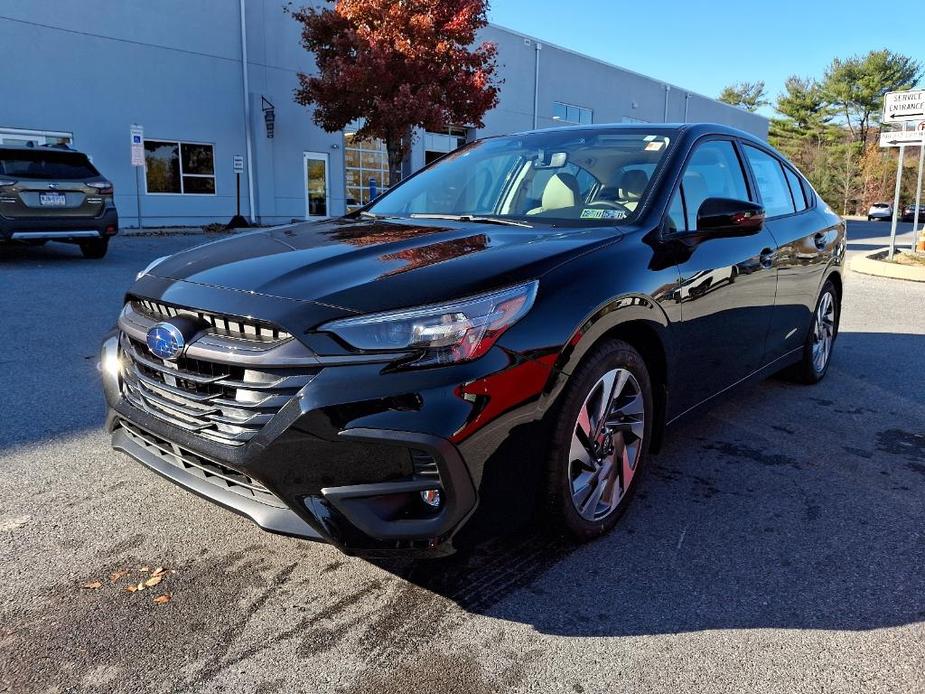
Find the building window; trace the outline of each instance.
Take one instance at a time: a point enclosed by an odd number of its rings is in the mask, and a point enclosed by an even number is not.
[[[591,124],[593,121],[593,113],[592,109],[577,106],[556,101],[553,102],[553,119],[561,122],[577,124]]]
[[[468,137],[468,129],[463,127],[454,126],[450,126],[445,132],[438,132],[428,131],[424,133],[425,164],[429,164],[446,154],[455,150],[466,144]]]
[[[170,141],[145,140],[146,193],[154,194],[214,195],[216,191],[214,165],[214,153],[212,144],[189,143]]]
[[[384,142],[380,140],[361,141],[356,139],[354,132],[345,132],[345,149],[346,206],[349,210],[366,204],[386,190],[389,176],[387,150]]]
[[[35,146],[46,145],[66,145],[70,146],[73,142],[73,134],[69,132],[60,132],[36,130],[29,130],[9,128],[0,128],[0,144],[9,145]]]

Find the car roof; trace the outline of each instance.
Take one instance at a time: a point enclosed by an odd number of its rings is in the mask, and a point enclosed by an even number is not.
[[[604,123],[585,125],[572,125],[530,130],[514,133],[514,135],[521,135],[531,133],[573,131],[580,132],[589,132],[619,129],[633,132],[672,131],[689,134],[695,137],[713,134],[727,135],[749,140],[767,147],[769,146],[767,142],[752,134],[727,125],[716,123],[705,122],[697,123]]]

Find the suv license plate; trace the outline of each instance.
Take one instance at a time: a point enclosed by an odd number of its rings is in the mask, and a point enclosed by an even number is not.
[[[54,192],[48,193],[40,193],[39,197],[40,205],[46,207],[65,207],[67,199],[65,194]]]

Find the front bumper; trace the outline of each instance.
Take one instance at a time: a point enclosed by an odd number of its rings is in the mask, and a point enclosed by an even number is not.
[[[9,241],[18,241],[49,240],[71,242],[78,242],[90,239],[108,238],[118,234],[119,222],[116,207],[106,207],[99,216],[90,218],[82,217],[72,218],[51,216],[44,218],[8,218],[0,216],[0,240]]]
[[[493,375],[521,367],[500,349],[476,362],[447,368],[400,373],[382,373],[382,363],[326,366],[250,440],[241,446],[224,445],[187,431],[137,407],[123,395],[120,377],[104,370],[104,388],[109,408],[107,424],[114,447],[196,494],[247,517],[268,531],[332,543],[347,553],[419,552],[430,555],[452,553],[456,536],[476,510],[485,467],[504,454],[502,443],[508,442],[511,424],[530,422],[537,412],[536,396],[527,396],[490,423],[486,418],[484,403],[463,395],[460,384],[482,383]],[[439,489],[442,501],[438,511],[428,508],[420,498],[421,490]],[[118,349],[118,337],[114,334],[104,344],[104,353]]]

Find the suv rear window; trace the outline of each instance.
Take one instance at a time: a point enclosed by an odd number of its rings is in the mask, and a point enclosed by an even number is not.
[[[48,180],[76,180],[96,177],[100,175],[84,154],[75,152],[53,151],[38,149],[32,151],[0,151],[0,174],[14,178],[24,178]]]

